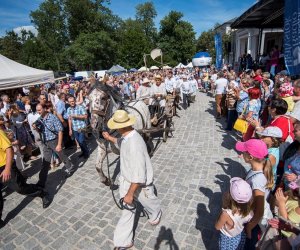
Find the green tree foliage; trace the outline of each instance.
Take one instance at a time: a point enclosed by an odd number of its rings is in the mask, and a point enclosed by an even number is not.
[[[207,51],[210,55],[212,58],[213,62],[215,61],[216,55],[214,39],[215,31],[212,29],[210,29],[210,30],[202,32],[196,42],[196,48],[197,52],[202,51]]]
[[[143,30],[143,27],[140,22],[136,20],[129,19],[124,22],[122,27],[120,32],[121,32],[120,36],[122,37],[122,42],[119,48],[119,59],[118,63],[119,63],[125,67],[129,68],[143,66],[143,54],[148,53],[152,49],[149,43],[149,41]]]
[[[53,58],[56,63],[56,69],[59,70],[61,69],[61,56],[63,51],[65,47],[69,42],[69,40],[66,23],[65,22],[65,14],[63,8],[62,0],[45,0],[40,6],[38,10],[34,11],[30,14],[32,21],[36,27],[38,31],[38,37],[41,43],[48,49],[52,51]]]
[[[148,38],[150,42],[151,42],[153,46],[154,44],[157,39],[157,31],[155,27],[154,20],[156,18],[157,14],[156,10],[154,6],[153,2],[146,2],[142,4],[138,4],[136,7],[136,20],[140,23],[145,34]]]
[[[0,53],[12,59],[33,67],[58,71],[107,69],[117,62],[127,68],[144,66],[143,56],[155,48],[161,48],[164,55],[164,62],[174,65],[180,62],[186,63],[193,55],[195,51],[195,33],[191,24],[183,20],[183,13],[172,11],[161,20],[159,34],[155,26],[154,20],[157,14],[154,4],[150,1],[137,5],[135,19],[122,20],[109,9],[110,0],[43,0],[38,9],[30,13],[31,20],[38,32],[36,38],[32,33],[23,31],[18,35],[12,31],[7,33],[4,37],[0,38]],[[147,67],[156,63],[151,60],[147,60]]]
[[[69,63],[73,69],[78,70],[94,70],[106,68],[110,67],[114,62],[117,59],[114,57],[116,44],[109,36],[107,32],[101,31],[100,32],[88,33],[81,33],[71,46],[66,49],[64,54]]]
[[[13,31],[9,31],[11,32],[7,32],[5,37],[1,38],[0,39],[0,54],[1,54],[11,59],[16,61],[20,61],[20,51],[22,47],[22,45],[20,37]]]
[[[180,12],[175,11],[171,11],[169,14],[160,21],[159,46],[167,57],[164,56],[164,62],[174,65],[178,63],[178,62],[187,63],[191,58],[195,52],[195,33],[192,25],[188,22],[182,20],[183,14]]]

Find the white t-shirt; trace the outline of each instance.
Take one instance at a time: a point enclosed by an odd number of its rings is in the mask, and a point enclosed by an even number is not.
[[[228,80],[224,78],[219,78],[221,79],[217,79],[215,82],[216,92],[216,94],[226,94],[226,88],[228,84]]]
[[[37,113],[29,113],[27,117],[28,123],[32,132],[33,136],[34,134],[35,140],[36,141],[40,139],[40,136],[38,132],[34,129],[33,130],[32,124],[41,116]]]

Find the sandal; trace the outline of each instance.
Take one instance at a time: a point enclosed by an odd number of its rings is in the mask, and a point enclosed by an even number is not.
[[[162,210],[160,210],[155,220],[152,221],[148,220],[149,223],[153,226],[155,226],[159,224],[161,219],[162,214]]]
[[[114,250],[122,250],[131,249],[129,248],[133,247],[133,243],[131,243],[131,244],[125,247],[115,247]]]

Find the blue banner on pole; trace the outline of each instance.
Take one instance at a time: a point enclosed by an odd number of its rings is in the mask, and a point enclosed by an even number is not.
[[[287,69],[292,76],[296,75],[300,75],[300,0],[285,0],[285,5],[284,28],[284,50],[285,62]]]
[[[222,39],[221,34],[217,33],[214,38],[215,40],[216,59],[216,67],[217,69],[221,69],[222,65]]]

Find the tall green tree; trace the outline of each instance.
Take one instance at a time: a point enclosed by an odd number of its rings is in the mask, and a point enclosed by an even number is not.
[[[202,32],[196,42],[196,50],[199,51],[207,51],[210,55],[212,58],[213,62],[215,61],[216,55],[214,38],[215,32],[213,29],[210,29],[207,31]]]
[[[67,27],[66,22],[65,23],[66,18],[64,10],[63,0],[47,0],[42,3],[37,10],[30,13],[32,23],[34,24],[38,31],[38,38],[43,45],[49,49],[52,53],[53,60],[56,62],[56,69],[61,70],[62,53],[67,45],[69,44],[69,39]]]
[[[81,33],[73,43],[65,50],[64,55],[68,62],[74,70],[93,70],[106,69],[112,65],[116,61],[115,52],[116,44],[110,37],[107,32],[99,31],[100,32],[88,33]]]
[[[154,22],[155,17],[156,19],[157,13],[155,7],[153,3],[154,2],[144,2],[146,3],[138,4],[136,7],[136,20],[140,22],[143,30],[146,36],[149,38],[153,46],[156,41],[157,39],[157,31]]]
[[[162,49],[163,53],[167,55],[164,60],[167,63],[174,65],[178,63],[178,62],[187,63],[188,59],[190,61],[195,52],[195,33],[193,27],[189,22],[182,20],[183,16],[182,12],[172,11],[160,21],[159,42],[159,47]]]
[[[143,55],[148,54],[151,49],[151,45],[149,43],[148,37],[144,34],[143,28],[140,22],[136,20],[128,19],[124,23],[121,29],[120,35],[123,41],[119,45],[119,63],[128,68],[137,67],[143,65]]]
[[[0,54],[1,54],[13,60],[21,62],[20,59],[20,52],[22,47],[22,43],[20,38],[17,33],[16,33],[13,31],[8,31],[4,37],[0,38]]]

